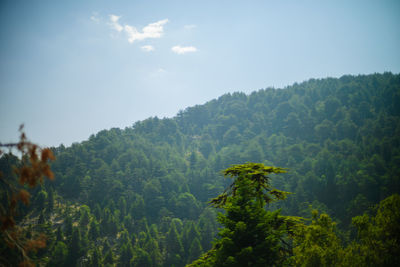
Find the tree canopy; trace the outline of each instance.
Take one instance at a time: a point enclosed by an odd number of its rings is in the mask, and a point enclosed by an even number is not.
[[[52,266],[54,254],[72,265],[110,265],[127,266],[144,262],[156,266],[183,266],[190,263],[199,255],[215,247],[212,243],[222,225],[226,230],[217,242],[227,242],[223,247],[238,257],[219,256],[223,263],[260,253],[250,241],[246,247],[234,248],[228,245],[257,231],[271,231],[271,238],[265,245],[272,261],[278,262],[285,257],[288,263],[299,262],[329,264],[338,258],[353,259],[354,265],[367,262],[379,263],[369,251],[375,251],[393,259],[390,248],[397,250],[395,242],[383,233],[396,233],[395,223],[384,226],[386,221],[375,217],[396,219],[395,210],[388,207],[379,213],[376,204],[400,192],[400,75],[389,73],[378,74],[353,76],[347,75],[338,78],[312,79],[280,89],[266,88],[247,94],[237,92],[225,94],[204,104],[186,108],[172,118],[149,118],[122,129],[115,128],[95,133],[83,142],[41,150],[36,146],[37,162],[30,163],[29,157],[10,156],[5,146],[0,157],[0,170],[3,174],[0,183],[1,205],[8,208],[10,203],[15,203],[14,226],[27,232],[45,233],[47,247],[29,251],[27,256],[35,263]],[[33,166],[38,166],[50,179],[30,179]],[[303,227],[293,228],[289,216],[304,217]],[[15,182],[15,201],[11,202],[13,196],[4,182],[6,178]],[[80,245],[79,256],[72,258],[71,245],[72,239]],[[11,255],[5,242],[1,242],[1,255]],[[340,244],[342,253],[339,257],[332,250]],[[28,239],[38,240],[38,236],[23,235]],[[309,209],[316,209],[320,212],[314,217]],[[314,244],[313,247],[301,247],[304,242]],[[236,208],[243,203],[248,206],[243,210]],[[251,213],[258,214],[259,218],[246,217]],[[213,199],[216,210],[207,204]],[[318,231],[332,237],[326,240]],[[219,209],[226,210],[224,214],[217,216]],[[50,152],[55,156],[57,160],[51,161]],[[22,175],[25,185],[18,184]],[[244,162],[260,162],[251,164],[244,166]],[[248,226],[259,224],[259,228]],[[268,166],[282,166],[282,169]]]
[[[213,248],[198,260],[189,266],[265,266],[282,265],[287,258],[288,250],[283,240],[287,235],[289,230],[299,219],[294,217],[282,216],[279,210],[273,211],[267,211],[265,206],[277,200],[284,199],[287,193],[271,187],[268,175],[282,173],[286,172],[281,168],[267,166],[259,163],[247,163],[245,164],[235,165],[225,170],[223,175],[232,177],[234,180],[230,186],[228,192],[220,195],[210,202],[217,207],[222,208],[226,212],[218,214],[218,220],[223,227],[218,233],[219,237],[214,243]]]

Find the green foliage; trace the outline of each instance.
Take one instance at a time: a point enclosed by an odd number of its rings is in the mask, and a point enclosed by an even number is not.
[[[103,266],[101,259],[102,257],[100,252],[96,247],[93,252],[93,254],[91,260],[91,264],[92,266],[96,266],[100,267]]]
[[[166,238],[166,248],[167,255],[166,262],[167,266],[171,266],[173,265],[178,266],[182,265],[181,258],[180,254],[181,255],[183,254],[184,250],[182,243],[181,238],[176,228],[175,223],[172,223],[169,231]]]
[[[58,226],[56,234],[56,241],[63,241],[64,239],[63,233],[60,226],[59,228]]]
[[[82,256],[83,252],[82,242],[81,238],[81,234],[79,228],[74,227],[73,230],[71,239],[68,246],[68,255],[66,261],[66,266],[72,266],[76,265],[78,258]]]
[[[148,266],[152,266],[152,262],[149,254],[144,250],[140,248],[136,248],[134,252],[134,256],[131,262],[131,266],[136,267]]]
[[[48,201],[47,210],[46,208],[47,213],[50,213],[54,211],[54,191],[51,189],[50,188],[48,195]]]
[[[50,165],[56,177],[53,182],[45,181],[40,189],[28,191],[35,196],[30,207],[16,206],[19,219],[35,227],[48,228],[47,248],[32,254],[36,257],[50,260],[58,241],[64,242],[69,250],[75,228],[80,230],[80,255],[76,260],[78,264],[87,264],[95,258],[99,266],[109,250],[113,251],[114,264],[120,264],[122,253],[130,245],[134,251],[142,250],[148,254],[152,266],[183,266],[199,251],[208,251],[203,258],[213,258],[212,242],[221,226],[217,221],[216,211],[205,204],[212,199],[216,206],[229,209],[231,214],[241,218],[251,213],[257,214],[265,222],[277,221],[287,226],[297,224],[296,217],[284,217],[278,212],[274,215],[264,217],[260,207],[268,203],[268,212],[280,209],[283,215],[308,216],[308,205],[332,216],[331,223],[337,221],[337,227],[330,228],[316,216],[304,231],[310,234],[319,227],[333,237],[324,244],[313,241],[324,255],[313,252],[320,262],[329,262],[336,257],[329,254],[339,239],[333,238],[334,233],[352,246],[343,248],[343,257],[350,265],[361,266],[368,262],[379,262],[367,253],[374,250],[386,256],[393,245],[380,245],[392,242],[379,236],[396,229],[379,230],[385,223],[376,221],[372,207],[388,196],[400,193],[400,116],[398,101],[400,93],[400,74],[383,73],[371,75],[349,76],[308,81],[290,86],[282,90],[267,88],[250,94],[230,93],[201,105],[185,109],[172,118],[150,118],[123,129],[116,128],[99,132],[83,142],[74,144],[69,147],[60,146],[52,149],[58,159]],[[253,227],[257,220],[251,217],[239,223],[226,212],[224,222],[229,230],[225,232],[224,245],[228,252],[230,239],[244,232],[269,230],[267,226]],[[289,173],[273,174],[284,170],[253,164],[244,169],[229,168],[226,174],[239,181],[230,188],[230,179],[223,179],[220,170],[249,161],[260,162],[266,165],[284,166],[290,169]],[[225,264],[236,264],[238,258],[256,254],[258,249],[249,246],[234,252],[237,257],[226,255]],[[2,155],[0,159],[0,169],[6,176],[13,172],[11,165],[19,165],[19,159]],[[280,229],[286,242],[293,232],[278,228],[273,228],[269,244],[281,244]],[[368,216],[353,220],[361,232],[366,227],[368,235],[362,237],[351,227],[352,217],[361,215],[367,211]],[[242,202],[229,200],[233,197],[249,204],[242,210],[234,210]],[[168,241],[178,245],[172,255]],[[272,254],[283,247],[265,249]],[[141,253],[142,257],[136,258],[148,262],[146,254]],[[288,191],[294,193],[284,201],[277,201],[285,198]],[[95,248],[105,250],[95,257]],[[270,174],[267,180],[262,175],[263,171]],[[6,196],[0,187],[2,201]],[[379,245],[377,250],[367,243]],[[37,225],[39,215],[43,224]],[[170,231],[173,223],[176,231]],[[236,188],[239,183],[243,190]]]
[[[358,240],[352,243],[347,249],[346,261],[349,265],[354,264],[365,266],[399,266],[400,262],[400,195],[395,194],[380,202],[380,203],[375,217],[371,217],[366,214],[359,216],[353,218],[352,223],[357,229],[358,233]]]
[[[267,266],[282,264],[285,259],[286,249],[281,240],[287,233],[289,225],[288,220],[285,216],[281,216],[279,210],[274,212],[265,210],[265,205],[270,203],[277,199],[283,199],[284,192],[276,196],[274,192],[279,192],[270,186],[268,175],[274,173],[276,174],[285,172],[282,168],[269,167],[262,164],[248,163],[247,164],[235,165],[223,171],[226,176],[234,177],[234,180],[229,187],[229,191],[212,200],[211,203],[225,210],[225,214],[219,213],[218,220],[223,227],[218,234],[221,238],[216,240],[211,250],[201,259],[197,262],[194,262],[191,266]]]
[[[337,237],[336,230],[336,225],[327,214],[321,214],[318,218],[318,212],[314,209],[312,216],[312,220],[310,225],[298,224],[294,233],[293,243],[294,243],[292,262],[293,266],[340,266],[340,261],[344,254],[340,239]]]
[[[91,240],[96,240],[100,235],[100,229],[99,225],[95,219],[92,219],[92,220],[89,226],[89,231],[88,233]]]
[[[145,245],[145,249],[148,253],[150,257],[152,264],[152,266],[161,266],[163,262],[163,256],[161,253],[160,248],[156,239],[152,238],[150,238],[148,242]]]
[[[237,177],[236,179],[226,191],[218,197],[211,200],[211,204],[215,205],[217,207],[223,207],[225,204],[229,196],[232,195],[232,199],[236,197],[237,190],[243,188],[242,180],[248,180],[249,186],[252,190],[252,192],[249,192],[251,197],[255,197],[256,201],[260,206],[264,206],[265,203],[270,203],[276,200],[280,200],[285,199],[288,192],[281,191],[276,189],[270,189],[269,177],[267,175],[274,173],[276,174],[285,172],[285,170],[281,168],[266,166],[262,164],[258,163],[248,163],[243,165],[236,165],[229,168],[224,171],[225,176],[233,177]],[[268,193],[264,192],[267,191]]]
[[[48,196],[47,192],[46,192],[42,190],[37,194],[37,196],[35,202],[35,203],[41,211],[42,210],[46,207],[45,206]]]
[[[82,207],[81,207],[80,211],[81,215],[80,219],[79,224],[81,227],[86,227],[88,224],[90,220],[90,211],[89,211],[86,209]]]
[[[104,257],[103,262],[106,265],[112,265],[114,262],[115,258],[112,248],[110,248],[106,253]]]
[[[51,259],[48,265],[51,266],[64,266],[65,260],[67,259],[68,253],[68,249],[66,245],[66,244],[61,241],[58,241],[55,247],[51,256]]]
[[[119,259],[120,265],[123,266],[129,266],[130,262],[133,257],[133,248],[131,243],[129,242],[128,242],[122,246],[121,251],[121,255]]]
[[[195,237],[192,242],[188,251],[189,251],[188,258],[188,263],[190,263],[194,261],[200,257],[203,252],[203,250],[199,240],[197,237]]]
[[[310,225],[305,225],[299,224],[295,230],[293,239],[294,243],[293,254],[291,258],[291,264],[295,266],[398,266],[400,262],[399,222],[400,220],[400,197],[397,193],[380,202],[376,215],[373,218],[366,214],[359,216],[353,218],[352,223],[357,229],[357,239],[352,242],[346,247],[343,246],[341,240],[337,237],[336,225],[327,214],[321,214],[318,219],[318,212],[314,211],[312,221]]]

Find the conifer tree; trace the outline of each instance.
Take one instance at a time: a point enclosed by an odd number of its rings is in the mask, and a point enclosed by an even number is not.
[[[102,218],[103,214],[102,210],[101,209],[99,204],[97,203],[96,202],[95,207],[93,213],[96,218],[98,221]]]
[[[120,265],[121,266],[130,266],[130,261],[132,260],[133,256],[133,248],[131,242],[128,242],[124,244],[121,249],[121,255],[119,259]]]
[[[48,265],[51,266],[63,266],[68,255],[68,249],[65,243],[61,241],[58,241],[53,250],[50,261]]]
[[[96,220],[94,217],[90,223],[89,227],[89,231],[88,233],[91,240],[96,240],[100,235],[100,229],[99,225]]]
[[[54,209],[54,190],[52,189],[51,188],[48,192],[48,202],[46,212],[48,213],[52,213]]]
[[[211,243],[214,237],[214,230],[211,221],[211,219],[209,218],[202,217],[199,222],[199,229],[201,237],[201,245],[203,248],[204,249],[210,249],[211,247]]]
[[[215,241],[213,248],[190,266],[266,266],[281,265],[286,258],[286,250],[281,240],[287,232],[288,223],[296,219],[281,216],[279,211],[267,211],[264,206],[276,200],[284,199],[288,193],[286,192],[271,188],[268,175],[275,173],[276,174],[286,172],[280,168],[266,166],[256,163],[248,163],[240,165],[234,165],[224,171],[225,176],[229,176],[235,178],[233,182],[225,192],[212,200],[211,202],[214,206],[225,209],[225,214],[220,213],[217,220],[224,226],[219,233],[220,239]]]
[[[124,226],[129,232],[133,232],[134,230],[134,222],[130,214],[129,214],[125,216],[124,215],[123,224]]]
[[[57,228],[56,237],[56,241],[63,241],[64,239],[64,237],[61,227],[59,227]]]
[[[167,266],[171,266],[173,265],[177,266],[181,264],[181,256],[179,255],[182,255],[184,251],[180,236],[179,235],[174,223],[172,223],[169,231],[166,238],[166,250],[167,248],[166,262]]]
[[[142,249],[146,243],[148,239],[148,235],[143,231],[141,231],[138,236],[138,240],[137,245],[141,247]]]
[[[115,260],[114,254],[112,248],[110,248],[104,257],[103,263],[107,265],[112,265],[114,262],[114,258]]]
[[[196,237],[191,244],[191,245],[188,251],[189,251],[188,256],[188,263],[190,263],[199,258],[200,256],[203,252],[199,239]]]
[[[101,259],[102,258],[101,253],[96,247],[93,252],[92,258],[91,261],[91,265],[94,266],[102,267],[103,265]]]
[[[43,210],[41,210],[38,221],[38,224],[44,224],[45,220],[45,216]]]
[[[152,262],[152,266],[156,267],[157,266],[161,266],[162,264],[162,254],[161,254],[157,240],[151,237],[147,243],[146,242],[145,249],[148,253],[150,257]]]
[[[73,266],[75,265],[78,258],[82,256],[82,252],[81,235],[79,228],[75,227],[74,226],[70,243],[68,247],[68,256],[66,262],[67,266]]]
[[[131,266],[135,267],[152,266],[152,262],[150,257],[148,253],[144,250],[140,248],[136,248],[134,252],[134,256],[131,262]]]
[[[121,212],[121,219],[126,215],[127,211],[127,206],[126,199],[124,197],[120,197],[119,201],[118,202],[118,206]]]
[[[109,243],[107,239],[104,243],[103,247],[101,253],[102,251],[103,256],[104,255],[111,249],[111,247]]]
[[[68,213],[66,216],[64,229],[64,233],[66,237],[70,237],[72,234],[73,230],[72,219],[70,215]]]
[[[83,208],[81,208],[81,216],[79,221],[79,225],[83,228],[87,226],[90,220],[89,213],[87,209]]]
[[[47,202],[48,196],[47,192],[42,189],[38,194],[36,198],[35,204],[36,204],[39,210],[44,210],[46,202]]]
[[[189,249],[192,243],[195,238],[200,238],[200,234],[195,224],[191,221],[187,223],[189,224],[189,225],[184,234],[184,247],[185,251],[189,251]]]

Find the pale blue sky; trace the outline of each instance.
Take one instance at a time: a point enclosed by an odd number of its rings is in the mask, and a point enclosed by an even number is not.
[[[115,127],[123,128],[151,116],[172,117],[180,110],[196,104],[202,104],[227,92],[242,91],[247,93],[271,86],[279,88],[311,78],[338,77],[344,74],[365,74],[388,71],[400,73],[400,1],[277,1],[169,1],[165,0],[155,1],[53,1],[1,1],[0,6],[0,130],[0,142],[6,142],[18,139],[18,126],[24,122],[29,139],[44,145],[56,145],[82,141],[100,130]]]

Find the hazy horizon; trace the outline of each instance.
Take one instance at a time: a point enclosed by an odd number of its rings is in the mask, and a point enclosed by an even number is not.
[[[49,146],[68,145],[85,140],[102,129],[130,127],[134,122],[151,117],[174,117],[178,111],[197,104],[202,104],[226,93],[240,91],[246,93],[269,87],[281,88],[312,79],[387,72],[400,73],[400,15],[400,3],[396,1],[339,1],[324,3],[317,1],[254,1],[250,3],[202,1],[149,1],[143,2],[119,1],[71,1],[67,2],[41,1],[3,1],[0,5],[3,41],[1,45],[0,84],[0,142],[17,141],[19,125],[23,123],[28,136],[32,141]]]

